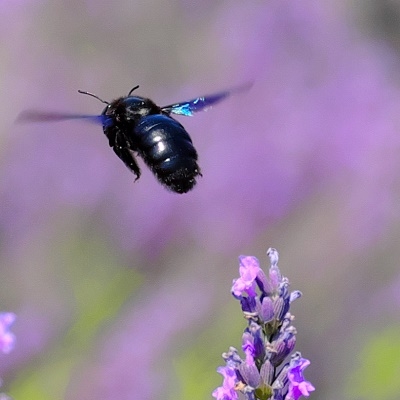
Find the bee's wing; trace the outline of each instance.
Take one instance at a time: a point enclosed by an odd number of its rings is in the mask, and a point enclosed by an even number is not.
[[[249,89],[252,85],[252,83],[247,83],[243,85],[229,90],[228,90],[217,93],[212,95],[208,95],[196,98],[191,100],[162,107],[163,111],[169,114],[171,113],[180,115],[191,116],[197,112],[206,110],[211,107],[215,104],[223,100],[227,97],[234,93],[244,90]]]
[[[52,112],[48,112],[35,110],[27,110],[20,113],[16,120],[17,123],[31,123],[52,122],[56,122],[70,120],[80,119],[99,124],[107,125],[109,122],[109,117],[102,115],[71,114],[67,113]]]

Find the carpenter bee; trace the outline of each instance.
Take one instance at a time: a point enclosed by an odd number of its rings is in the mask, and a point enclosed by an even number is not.
[[[94,97],[106,105],[101,115],[91,115],[33,111],[25,111],[16,119],[21,122],[50,122],[74,119],[82,119],[102,124],[104,133],[115,153],[136,176],[136,180],[140,178],[141,172],[135,158],[135,153],[141,157],[159,181],[168,189],[177,193],[185,193],[191,190],[196,183],[196,178],[201,175],[200,169],[197,162],[198,158],[197,152],[188,133],[178,121],[171,117],[171,114],[190,116],[199,111],[205,110],[235,92],[249,86],[245,85],[234,89],[207,96],[198,97],[191,100],[160,107],[148,98],[131,95],[139,86],[132,88],[127,95],[108,102],[91,93],[79,90],[79,93]]]

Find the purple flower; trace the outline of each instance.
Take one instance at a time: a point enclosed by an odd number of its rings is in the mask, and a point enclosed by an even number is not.
[[[245,330],[242,337],[242,349],[246,356],[246,364],[252,364],[256,361],[257,363],[265,357],[265,351],[262,339],[261,327],[257,324],[251,321],[249,325]]]
[[[255,290],[256,285],[255,281],[257,277],[261,270],[259,266],[259,261],[254,257],[239,256],[239,261],[240,265],[239,270],[240,278],[233,281],[232,292],[235,296],[241,296],[242,292],[246,292],[248,296],[253,297],[256,295]]]
[[[15,342],[15,338],[14,334],[8,331],[10,327],[14,322],[16,318],[16,314],[9,312],[0,313],[0,349],[3,353],[7,354],[13,350]],[[0,392],[0,400],[6,400],[11,399],[5,394]],[[0,387],[2,383],[0,379]]]
[[[282,363],[287,356],[292,352],[295,346],[296,340],[296,329],[290,325],[290,321],[291,320],[287,319],[282,322],[282,325],[279,330],[279,334],[278,338],[271,343],[268,347],[271,353],[270,361],[273,365],[278,366]]]
[[[306,367],[310,364],[309,360],[302,358],[300,353],[296,353],[292,358],[289,365],[289,369],[287,373],[289,380],[289,391],[286,397],[286,400],[296,400],[300,398],[300,396],[304,396],[308,397],[310,393],[315,390],[314,386],[309,382],[304,379],[303,372]]]
[[[235,298],[239,299],[241,303],[243,312],[248,316],[252,316],[266,323],[273,323],[277,320],[282,322],[289,309],[290,303],[301,296],[301,292],[297,291],[290,293],[288,292],[289,283],[288,279],[282,276],[277,264],[279,257],[278,252],[274,249],[270,248],[267,253],[271,261],[271,266],[267,277],[260,267],[257,258],[250,256],[240,256],[239,261],[240,265],[239,269],[240,277],[233,281],[232,292]]]
[[[296,400],[301,396],[308,396],[314,389],[310,382],[304,380],[302,372],[311,363],[298,352],[292,356],[290,363],[282,364],[288,355],[293,351],[296,341],[296,328],[291,324],[294,318],[289,312],[290,304],[302,294],[298,291],[289,293],[289,280],[281,274],[278,265],[279,255],[275,249],[270,248],[267,253],[270,259],[271,266],[267,277],[260,268],[258,260],[254,257],[246,256],[239,256],[239,270],[240,278],[233,281],[232,293],[234,297],[240,301],[243,312],[248,321],[248,325],[245,329],[242,338],[242,349],[246,358],[242,359],[235,348],[231,348],[228,353],[222,354],[227,366],[218,368],[218,372],[225,376],[222,386],[214,390],[213,395],[218,400],[224,400],[237,399],[239,391],[249,400],[257,399],[286,400]]]
[[[13,350],[15,342],[15,338],[14,334],[8,331],[9,328],[14,322],[17,316],[13,313],[10,312],[6,313],[0,313],[0,349],[2,352],[7,354]]]
[[[226,367],[219,367],[217,370],[218,373],[222,374],[224,378],[222,386],[217,388],[213,391],[212,396],[219,400],[235,400],[239,397],[235,389],[236,384],[238,380],[234,368]]]

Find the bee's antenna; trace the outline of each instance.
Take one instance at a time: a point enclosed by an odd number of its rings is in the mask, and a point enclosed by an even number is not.
[[[105,101],[98,97],[98,96],[86,91],[78,90],[79,93],[82,94],[88,95],[97,99],[101,102],[105,104],[110,105],[110,103],[106,101]]]
[[[134,87],[133,87],[128,94],[128,96],[130,96],[132,92],[139,88],[139,85],[138,85]]]

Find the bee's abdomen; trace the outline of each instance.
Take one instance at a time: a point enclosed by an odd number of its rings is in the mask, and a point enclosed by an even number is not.
[[[184,128],[179,122],[168,116],[161,114],[147,116],[140,121],[135,128],[135,148],[140,155],[156,176],[161,183],[171,190],[178,193],[184,193],[192,189],[196,182],[196,177],[201,173],[197,163],[197,153],[193,145],[190,137]]]

